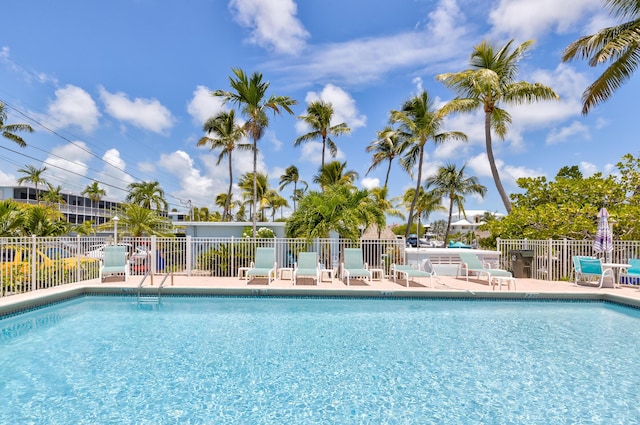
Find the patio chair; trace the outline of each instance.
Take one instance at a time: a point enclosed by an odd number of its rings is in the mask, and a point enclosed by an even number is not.
[[[315,278],[316,284],[320,281],[320,271],[318,259],[318,254],[315,252],[300,252],[298,255],[298,261],[294,264],[293,279],[293,285],[297,285],[297,278],[302,276]]]
[[[368,265],[363,262],[363,253],[361,248],[344,248],[344,256],[341,271],[341,279],[346,281],[347,286],[350,286],[350,277],[357,277],[366,278],[372,284],[372,274],[370,270],[368,270]]]
[[[573,258],[575,278],[574,282],[575,286],[578,286],[579,282],[592,283],[594,278],[597,278],[598,286],[601,289],[605,278],[608,274],[610,276],[615,286],[615,276],[612,268],[607,268],[603,269],[601,259],[593,257],[581,256],[574,256]]]
[[[425,259],[422,264],[423,264],[423,270],[419,270],[411,265],[405,264],[406,265],[392,264],[391,267],[391,273],[395,281],[397,281],[399,277],[404,278],[406,283],[406,286],[409,287],[409,280],[412,278],[416,278],[429,277],[430,287],[433,288],[433,281],[432,277],[435,276],[435,271],[432,266],[429,260]]]
[[[629,258],[628,263],[630,267],[622,270],[620,278],[620,283],[632,285],[640,285],[640,259]]]
[[[245,280],[248,285],[250,278],[261,277],[267,277],[269,285],[276,277],[277,264],[275,260],[275,249],[271,247],[258,247],[256,250],[255,261],[251,263],[250,268],[245,273]]]
[[[483,274],[487,276],[489,285],[494,286],[493,277],[499,277],[504,279],[513,278],[512,273],[506,270],[495,268],[486,267],[480,260],[477,255],[471,252],[458,252],[461,261],[456,274],[456,278],[460,275],[463,270],[467,281],[469,280],[469,273],[476,273],[480,278]]]
[[[127,258],[127,246],[118,245],[114,246],[104,246],[104,255],[100,265],[99,276],[101,283],[107,276],[118,275],[123,275],[125,282],[128,279],[130,271],[129,266],[129,262]]]

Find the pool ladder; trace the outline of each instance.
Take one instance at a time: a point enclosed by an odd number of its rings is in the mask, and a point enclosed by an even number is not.
[[[138,305],[160,305],[161,301],[161,295],[163,286],[167,278],[171,275],[173,282],[173,273],[166,274],[158,287],[157,295],[146,293],[142,293],[143,284],[149,274],[148,270],[138,286],[137,299]]]

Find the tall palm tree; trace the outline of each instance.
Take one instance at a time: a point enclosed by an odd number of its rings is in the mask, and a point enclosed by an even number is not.
[[[235,77],[229,76],[232,91],[214,90],[211,95],[222,97],[225,103],[230,102],[239,106],[247,121],[244,128],[253,141],[253,170],[252,227],[253,237],[256,238],[256,231],[257,213],[256,209],[257,201],[257,142],[263,135],[269,123],[267,111],[271,110],[275,114],[280,114],[282,109],[293,115],[291,107],[298,102],[286,96],[266,96],[270,83],[263,81],[262,73],[254,72],[250,77],[241,69],[233,67],[232,71]]]
[[[16,143],[21,147],[26,147],[26,143],[23,138],[15,134],[15,132],[22,131],[30,133],[34,131],[30,125],[26,124],[5,124],[7,119],[7,115],[6,108],[4,103],[0,102],[0,131],[3,137]]]
[[[17,182],[20,186],[24,183],[30,183],[34,184],[35,188],[35,195],[36,201],[39,201],[39,191],[38,186],[42,184],[43,185],[48,183],[46,179],[42,176],[47,169],[47,167],[37,168],[31,165],[27,165],[25,169],[18,169],[17,171],[24,174],[24,176],[17,179]]]
[[[292,198],[293,202],[293,207],[294,211],[296,210],[297,190],[297,184],[300,183],[305,185],[305,191],[308,185],[304,180],[300,180],[298,168],[294,165],[291,165],[286,169],[284,174],[280,176],[279,185],[279,190],[283,190],[286,186],[292,183],[294,186]]]
[[[95,221],[96,225],[100,224],[97,210],[95,204],[99,202],[106,194],[106,190],[100,187],[97,181],[93,181],[92,183],[88,185],[80,194],[85,195],[92,201],[92,209],[94,209],[94,213]]]
[[[605,0],[605,4],[616,17],[627,21],[615,26],[604,28],[594,34],[582,37],[570,44],[563,53],[562,61],[567,62],[578,58],[587,60],[589,65],[594,67],[606,62],[611,63],[605,70],[583,93],[583,108],[582,113],[586,115],[593,107],[605,101],[625,82],[631,77],[638,67],[638,57],[640,53],[640,3],[636,0]]]
[[[370,196],[377,207],[383,213],[380,217],[382,220],[376,223],[378,234],[378,238],[380,238],[382,230],[386,225],[386,215],[397,217],[403,219],[405,218],[403,213],[393,205],[391,201],[387,199],[388,193],[388,189],[385,185],[384,187],[376,187],[369,190]]]
[[[321,167],[325,166],[325,150],[328,145],[331,156],[335,157],[337,153],[337,146],[330,136],[336,136],[349,133],[350,129],[344,122],[331,127],[331,122],[334,112],[332,103],[319,100],[310,103],[307,107],[307,114],[297,117],[304,121],[311,129],[311,131],[297,138],[294,142],[294,146],[298,146],[304,142],[318,139],[322,139],[322,154]]]
[[[397,157],[401,155],[406,145],[402,143],[401,137],[401,133],[388,126],[382,130],[377,132],[378,139],[374,141],[366,147],[366,151],[370,153],[373,152],[372,158],[372,162],[366,173],[367,175],[375,168],[384,162],[388,162],[383,188],[386,188],[387,186],[393,160]]]
[[[421,233],[420,224],[421,219],[424,219],[426,223],[432,213],[447,210],[441,205],[442,195],[433,190],[425,190],[424,185],[419,188],[417,199],[415,204],[416,216],[418,220],[417,233],[420,237]],[[401,201],[405,208],[409,208],[415,197],[416,199],[415,188],[408,188],[402,196]]]
[[[471,69],[455,73],[449,73],[437,75],[437,79],[458,92],[458,96],[445,107],[448,111],[469,112],[483,107],[485,115],[485,141],[487,155],[495,184],[508,213],[512,208],[511,203],[501,181],[493,153],[491,133],[492,129],[503,141],[512,118],[509,113],[498,106],[501,102],[515,104],[531,103],[535,101],[559,99],[558,95],[551,88],[540,83],[532,83],[515,80],[518,72],[518,64],[532,45],[534,40],[529,40],[512,50],[511,46],[514,40],[510,40],[507,44],[498,49],[485,41],[474,47],[470,60]]]
[[[158,211],[164,211],[168,208],[168,204],[164,196],[164,192],[158,181],[152,181],[148,182],[142,181],[144,182],[135,182],[128,185],[129,192],[126,197],[126,202],[137,204],[144,208],[151,209]]]
[[[413,167],[417,165],[417,178],[415,195],[409,210],[407,226],[405,233],[405,239],[407,238],[412,224],[415,207],[419,193],[419,189],[422,184],[422,168],[424,160],[424,152],[427,141],[431,140],[436,144],[440,144],[448,140],[454,139],[466,141],[467,137],[464,133],[453,131],[442,132],[443,119],[449,112],[443,108],[436,110],[432,99],[425,90],[405,102],[400,110],[391,111],[391,121],[399,124],[399,129],[406,145],[403,149],[404,154],[401,160],[402,165],[410,174]]]
[[[477,194],[483,197],[487,193],[487,188],[479,183],[475,176],[467,176],[465,173],[466,164],[458,169],[454,163],[449,163],[444,166],[440,167],[435,175],[427,178],[425,182],[428,188],[432,188],[443,196],[448,197],[449,201],[448,221],[444,241],[447,243],[452,219],[453,206],[457,204],[460,211],[463,211],[464,196],[470,194]]]
[[[355,181],[359,176],[357,172],[353,170],[346,170],[346,162],[333,161],[328,163],[320,169],[318,174],[313,179],[314,183],[319,184],[322,189],[324,189],[332,186],[341,185],[353,186]]]
[[[274,222],[275,220],[275,215],[277,210],[285,207],[289,207],[287,200],[283,197],[274,189],[270,189],[265,195],[269,208],[271,208],[271,221]]]
[[[244,129],[237,123],[234,110],[220,112],[220,113],[214,117],[208,119],[205,123],[203,129],[209,135],[202,138],[197,142],[197,146],[210,145],[211,150],[217,149],[221,149],[220,153],[217,159],[216,165],[219,165],[224,157],[228,155],[229,185],[225,204],[223,210],[223,221],[227,221],[230,216],[229,207],[233,185],[232,154],[235,149],[244,150],[251,150],[253,145],[245,143],[238,143],[245,135]]]

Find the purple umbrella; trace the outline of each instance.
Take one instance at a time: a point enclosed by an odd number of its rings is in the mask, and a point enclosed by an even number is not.
[[[605,261],[608,261],[613,251],[613,246],[611,229],[609,225],[609,212],[603,207],[598,214],[598,225],[593,246],[593,250],[597,253],[605,253]]]

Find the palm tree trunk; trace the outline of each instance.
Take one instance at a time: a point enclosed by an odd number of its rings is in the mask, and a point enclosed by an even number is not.
[[[424,143],[420,149],[419,159],[418,163],[418,167],[417,184],[413,200],[412,201],[409,212],[408,219],[407,227],[405,231],[405,241],[408,237],[410,230],[413,218],[413,212],[419,195],[421,183],[421,179],[423,159]]]
[[[392,164],[392,160],[390,158],[389,162],[385,178],[384,186],[385,190],[387,189],[388,181]]]
[[[294,212],[296,211],[296,206],[297,188],[297,183],[298,182],[294,181],[294,188],[292,200],[293,200],[293,204]]]
[[[446,248],[446,244],[447,244],[450,231],[450,228],[452,220],[452,213],[454,202],[454,198],[450,194],[450,202],[448,218],[447,226],[446,228],[444,242]]]
[[[253,238],[256,238],[257,232],[257,139],[258,138],[254,137],[253,156],[253,188],[252,211],[252,230]]]
[[[492,174],[496,187],[505,207],[507,213],[510,213],[512,209],[511,203],[507,195],[501,182],[493,153],[492,147],[491,128],[491,112],[485,112],[485,129],[486,147],[487,155]]]
[[[232,190],[233,179],[232,174],[232,153],[230,152],[228,153],[229,167],[229,173],[230,179],[228,191],[226,200],[225,201],[223,216],[222,221],[227,221],[230,215],[229,208]]]
[[[325,151],[326,141],[326,137],[323,137],[322,146],[322,154],[321,167],[321,171],[325,164]]]

